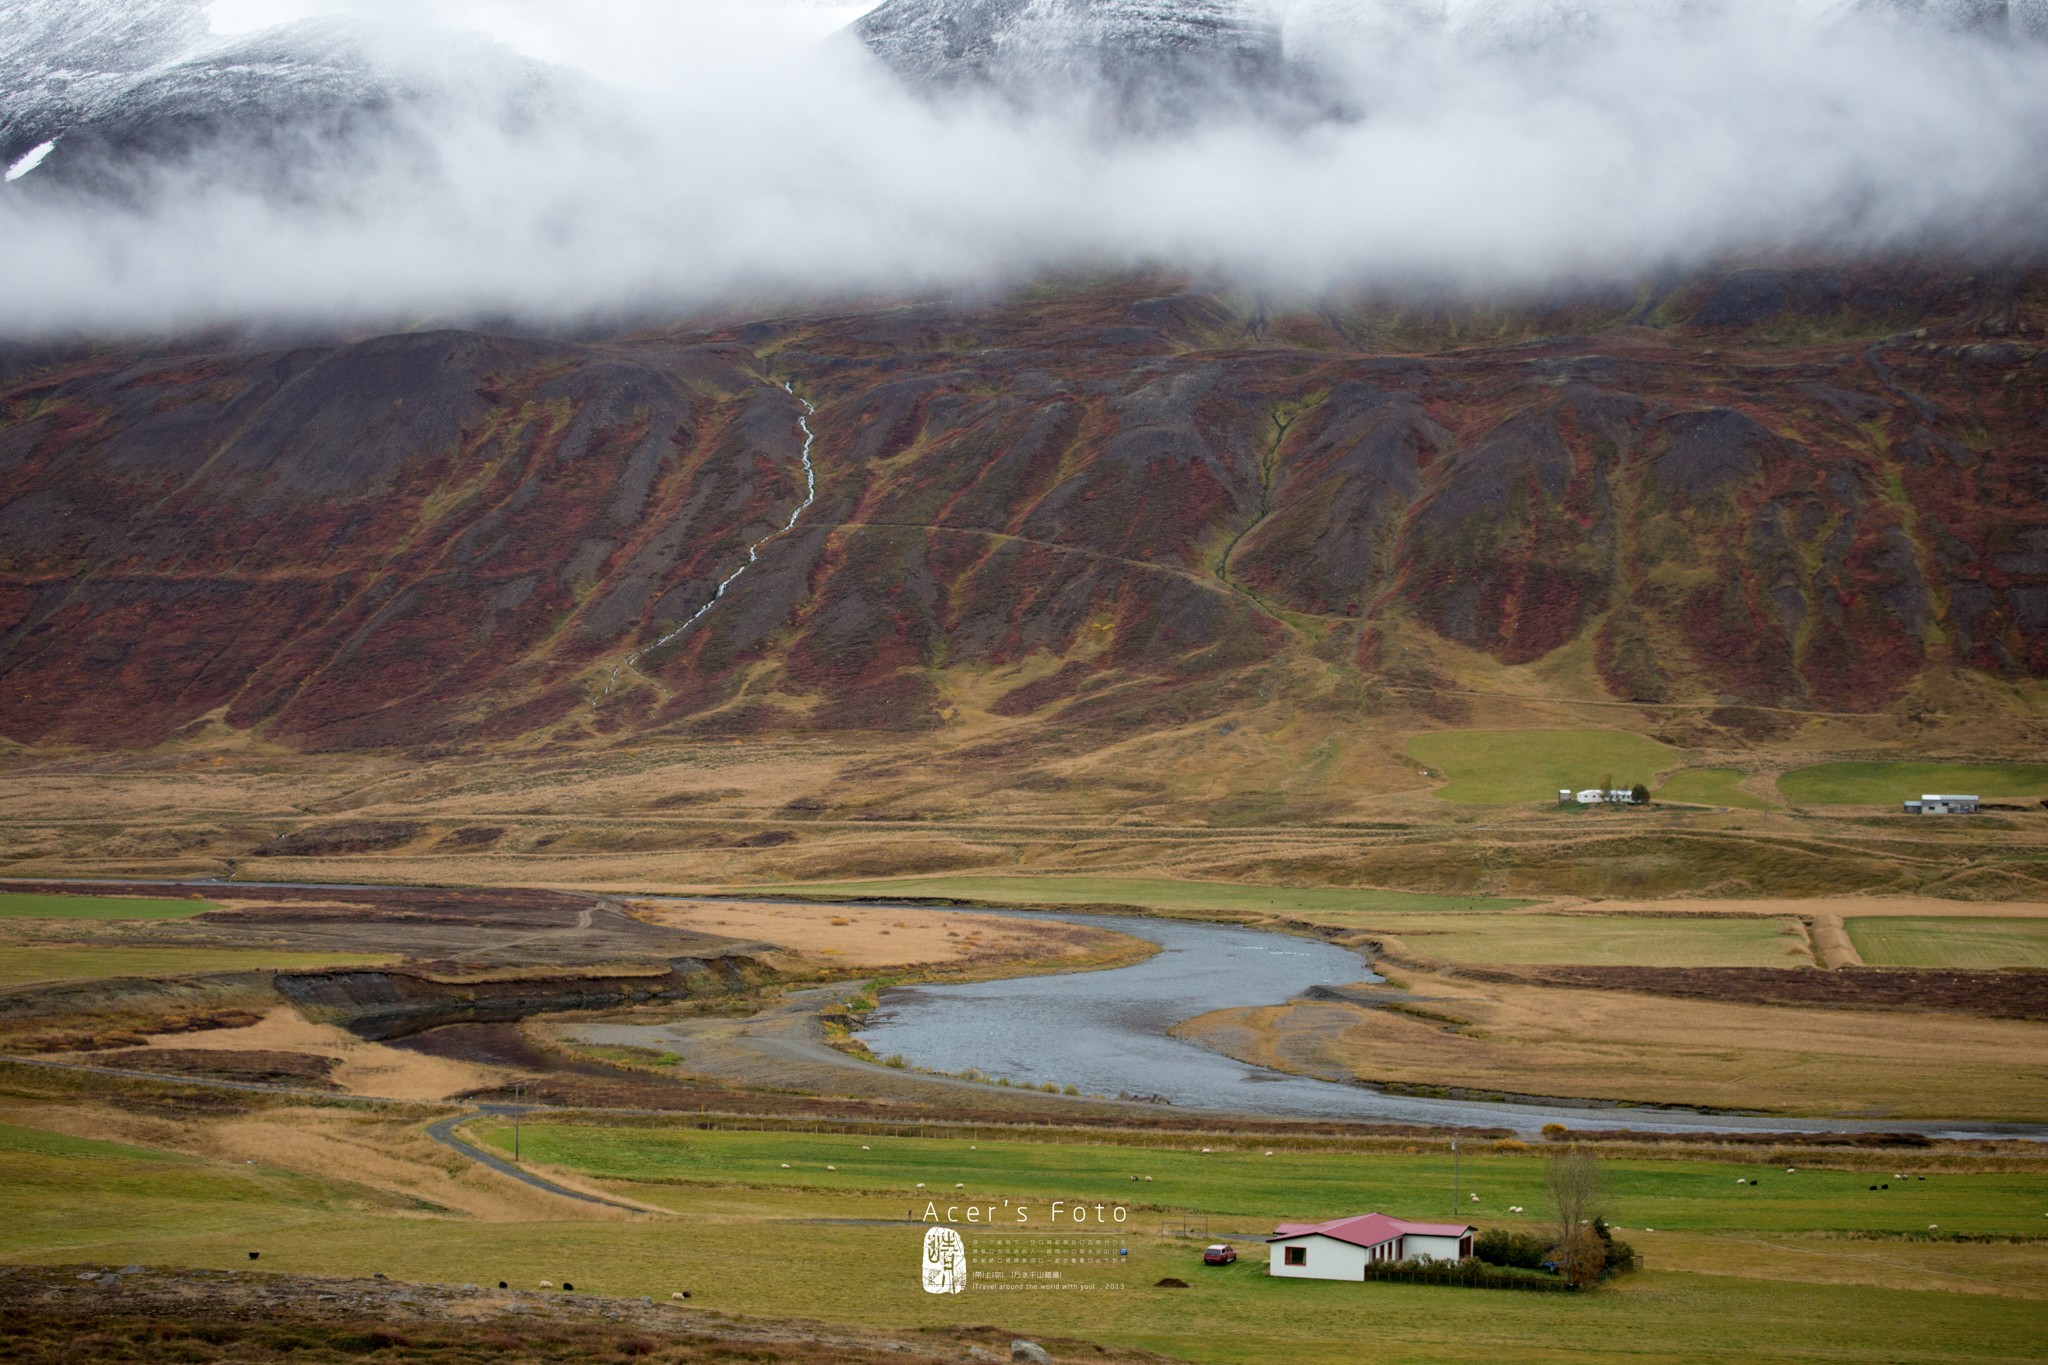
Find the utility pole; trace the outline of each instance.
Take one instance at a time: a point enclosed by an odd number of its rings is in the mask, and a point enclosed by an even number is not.
[[[1460,1180],[1459,1169],[1459,1148],[1457,1140],[1453,1138],[1451,1145],[1454,1161],[1454,1171],[1453,1186],[1451,1194],[1451,1209],[1454,1221],[1458,1215],[1459,1206],[1458,1200]]]
[[[523,1108],[523,1083],[515,1082],[515,1109],[513,1114],[515,1133],[515,1147],[514,1156],[515,1164],[520,1163],[520,1121]]]

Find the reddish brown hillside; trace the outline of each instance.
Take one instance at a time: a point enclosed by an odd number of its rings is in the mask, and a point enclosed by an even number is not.
[[[1741,271],[1623,305],[1453,316],[1361,307],[1279,316],[1142,280],[979,307],[929,305],[569,344],[443,331],[289,350],[170,348],[8,362],[0,408],[0,736],[31,743],[152,744],[208,716],[308,748],[414,745],[649,730],[911,729],[945,724],[943,670],[1041,661],[994,711],[1124,727],[1234,704],[1290,657],[1411,680],[1431,675],[1388,640],[1444,640],[1516,664],[1585,639],[1613,696],[1878,707],[1929,664],[2048,675],[2048,275]],[[817,499],[697,625],[627,670],[620,663],[689,618],[803,498],[801,407],[784,382],[815,403]]]

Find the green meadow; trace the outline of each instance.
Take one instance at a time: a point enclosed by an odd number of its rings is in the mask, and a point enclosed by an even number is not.
[[[886,1195],[899,1204],[1017,1198],[1095,1202],[1120,1200],[1157,1210],[1196,1209],[1239,1219],[1257,1231],[1271,1222],[1316,1220],[1376,1208],[1399,1216],[1511,1221],[1510,1205],[1541,1210],[1545,1165],[1542,1155],[1499,1153],[1483,1142],[1458,1159],[1455,1204],[1451,1155],[1290,1151],[1249,1145],[1230,1151],[928,1138],[699,1131],[695,1129],[523,1123],[520,1146],[526,1159],[610,1181],[741,1185]],[[1609,1217],[1628,1228],[1916,1232],[1935,1222],[1955,1232],[2011,1234],[2048,1232],[2048,1175],[1930,1175],[1871,1192],[1892,1173],[1809,1170],[1787,1174],[1783,1166],[1635,1160],[1604,1163]],[[470,1134],[510,1153],[511,1125],[490,1120],[469,1126]]]
[[[1647,1259],[1647,1268],[1586,1295],[1516,1295],[1423,1286],[1288,1282],[1264,1275],[1259,1238],[1275,1223],[1372,1209],[1542,1231],[1543,1153],[1472,1142],[1454,1166],[1449,1154],[1136,1145],[696,1130],[676,1127],[531,1122],[521,1126],[522,1155],[676,1216],[488,1222],[459,1218],[341,1181],[0,1124],[0,1258],[25,1262],[169,1265],[515,1286],[573,1282],[578,1292],[655,1298],[689,1289],[679,1322],[701,1311],[862,1324],[900,1331],[991,1322],[1022,1336],[1084,1338],[1215,1365],[1349,1365],[1371,1341],[1371,1358],[1408,1362],[1724,1360],[1795,1363],[2020,1361],[2036,1356],[2048,1247],[2038,1240],[2048,1206],[2048,1174],[1786,1169],[1779,1164],[1618,1159],[1604,1162],[1606,1214]],[[1111,1215],[1061,1232],[1093,1238],[1105,1261],[1062,1268],[1059,1287],[977,1288],[957,1297],[923,1294],[917,1276],[923,1206],[1031,1207],[1029,1224],[964,1225],[971,1253],[992,1234],[1045,1238],[1053,1199]],[[1199,1246],[1221,1237],[1247,1253],[1233,1268],[1201,1267]],[[467,1127],[475,1139],[509,1151],[510,1126],[487,1117]],[[1984,1243],[1927,1240],[1929,1223],[1945,1233],[2016,1241]],[[1166,1276],[1187,1281],[1185,1291],[1155,1287]]]
[[[1374,910],[1452,911],[1511,908],[1529,902],[1495,897],[1443,895],[1377,890],[1281,887],[1154,878],[998,875],[916,877],[746,886],[730,888],[750,895],[785,894],[818,897],[937,899],[986,904],[1127,905],[1180,914],[1220,913],[1291,914]]]
[[[1775,804],[1744,789],[1739,785],[1747,775],[1742,770],[1726,768],[1690,768],[1674,773],[1653,792],[1659,801],[1729,807],[1743,809],[1776,810]]]
[[[1654,783],[1657,774],[1682,762],[1681,751],[1637,734],[1612,730],[1573,730],[1437,731],[1414,736],[1407,745],[1409,754],[1423,764],[1442,771],[1449,780],[1436,794],[1445,800],[1484,805],[1555,802],[1557,790],[1595,787],[1610,779],[1619,787]]]
[[[175,899],[54,894],[0,893],[0,918],[125,919],[186,919],[221,907],[215,902],[196,898]]]
[[[2048,968],[2048,919],[1973,917],[1870,917],[1847,918],[1844,927],[1866,965],[1951,968]]]
[[[105,1248],[228,1234],[246,1236],[272,1230],[288,1220],[302,1220],[392,1202],[354,1186],[256,1166],[207,1160],[116,1143],[71,1137],[0,1123],[0,1255],[10,1259],[103,1260],[119,1255]]]
[[[1152,1149],[1101,1145],[742,1133],[530,1123],[521,1134],[525,1159],[592,1173],[616,1190],[680,1216],[487,1222],[447,1217],[329,1180],[0,1127],[0,1258],[37,1262],[137,1263],[251,1270],[333,1274],[536,1288],[543,1279],[610,1296],[693,1294],[680,1323],[702,1310],[862,1324],[900,1330],[991,1322],[1022,1336],[1074,1336],[1219,1365],[1348,1365],[1362,1358],[1408,1362],[1524,1361],[2001,1362],[2038,1358],[2041,1248],[1903,1240],[1929,1222],[1976,1233],[2033,1232],[2048,1201],[2048,1176],[1944,1173],[1870,1192],[1871,1175],[1744,1165],[1619,1160],[1608,1164],[1609,1210],[1649,1267],[1586,1295],[1531,1295],[1403,1285],[1281,1281],[1265,1276],[1257,1238],[1274,1220],[1381,1208],[1418,1217],[1449,1214],[1451,1166],[1448,1156]],[[1126,1201],[1126,1221],[1064,1232],[1100,1237],[1109,1262],[1063,1269],[1058,1287],[977,1287],[959,1296],[925,1295],[918,1284],[922,1228],[910,1222],[917,1180],[949,1187],[937,1199]],[[1463,1216],[1493,1224],[1514,1201],[1541,1209],[1541,1159],[1480,1147],[1462,1160]],[[1839,1267],[1890,1275],[1924,1263],[1924,1284],[1828,1282]],[[1247,1258],[1223,1270],[1199,1265],[1204,1239],[1237,1239]],[[1760,1257],[1787,1258],[1797,1273],[1769,1279],[1753,1272]],[[1210,1211],[1200,1236],[1180,1236],[1180,1210]],[[1661,1267],[1660,1247],[1675,1260],[1727,1267],[1707,1274]],[[469,1130],[502,1147],[510,1132],[488,1119]],[[1155,1288],[1168,1275],[1188,1282],[1187,1290]],[[970,1255],[986,1232],[967,1226]]]
[[[1922,762],[1858,762],[1827,763],[1792,770],[1778,777],[1777,788],[1791,801],[1809,805],[1892,805],[1930,793],[1967,793],[1993,799],[2048,797],[2048,764],[1999,763],[1977,764]]]
[[[243,971],[278,970],[370,965],[388,961],[390,955],[311,952],[258,949],[105,946],[0,946],[0,987],[54,982],[130,977],[163,978]]]

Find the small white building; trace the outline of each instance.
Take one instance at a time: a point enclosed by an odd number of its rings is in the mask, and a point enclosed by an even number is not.
[[[1909,814],[1926,815],[1978,813],[1981,798],[1976,795],[1959,795],[1925,794],[1918,800],[1908,800],[1903,803],[1904,812]]]
[[[1316,1224],[1282,1223],[1269,1240],[1269,1273],[1275,1276],[1340,1280],[1362,1280],[1369,1266],[1407,1261],[1462,1261],[1471,1255],[1473,1227],[1462,1224],[1409,1222],[1375,1212]]]

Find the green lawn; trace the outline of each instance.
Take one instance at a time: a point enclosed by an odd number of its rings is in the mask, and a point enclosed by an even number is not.
[[[0,987],[49,982],[127,977],[162,978],[257,970],[300,970],[341,966],[373,965],[391,960],[389,955],[285,951],[281,950],[111,946],[107,947],[41,946],[0,946]]]
[[[1225,1153],[935,1140],[858,1138],[533,1126],[524,1128],[526,1154],[689,1183],[622,1186],[682,1216],[494,1222],[439,1216],[330,1181],[0,1128],[0,1259],[252,1269],[246,1253],[261,1251],[261,1270],[536,1288],[543,1279],[587,1293],[654,1297],[690,1290],[679,1323],[706,1311],[866,1324],[914,1335],[918,1327],[994,1323],[1020,1336],[1072,1336],[1169,1353],[1205,1365],[1348,1365],[1362,1358],[1423,1364],[1481,1359],[1669,1365],[1697,1360],[1846,1365],[1878,1360],[1940,1365],[2037,1359],[2043,1302],[2007,1293],[1934,1293],[1934,1286],[1985,1283],[1969,1272],[1987,1251],[2038,1256],[2036,1247],[1921,1246],[1938,1270],[1917,1288],[1742,1277],[1745,1248],[1794,1249],[1826,1266],[1883,1261],[1897,1242],[1786,1238],[1767,1229],[1865,1228],[1907,1231],[1938,1220],[1956,1231],[2033,1231],[2048,1200],[2048,1177],[2005,1175],[1940,1176],[1870,1193],[1866,1175],[1668,1162],[1611,1163],[1613,1219],[1649,1253],[1650,1269],[1586,1295],[1528,1295],[1401,1285],[1284,1281],[1265,1276],[1256,1238],[1273,1220],[1379,1208],[1421,1216],[1449,1213],[1449,1160],[1435,1156]],[[1061,1269],[1060,1289],[928,1296],[917,1283],[922,1228],[903,1224],[915,1182],[968,1184],[963,1194],[1098,1201],[1131,1199],[1130,1172],[1154,1174],[1144,1193],[1150,1204],[1218,1208],[1207,1233],[1239,1240],[1250,1254],[1234,1268],[1201,1267],[1200,1239],[1162,1235],[1165,1213],[1142,1207],[1109,1228],[1110,1265]],[[1462,1177],[1483,1199],[1461,1215],[1490,1224],[1507,1201],[1541,1208],[1539,1159],[1471,1152]],[[1662,1270],[1644,1219],[1676,1238],[1717,1238],[1736,1274]],[[1185,1291],[1154,1288],[1167,1275],[1188,1281]],[[988,1233],[964,1230],[973,1257]]]
[[[364,1190],[239,1162],[220,1162],[0,1124],[0,1252],[11,1260],[30,1255],[47,1260],[129,1260],[126,1250],[146,1239],[216,1234],[259,1235],[294,1220],[362,1205]]]
[[[680,1129],[529,1123],[521,1126],[524,1157],[610,1180],[720,1183],[885,1195],[901,1206],[927,1198],[1128,1201],[1158,1208],[1207,1210],[1257,1230],[1268,1221],[1321,1219],[1372,1207],[1409,1217],[1449,1216],[1452,1172],[1449,1154],[1406,1155],[1244,1150],[1219,1152],[928,1138],[715,1132]],[[1935,1223],[1957,1232],[2040,1233],[2048,1210],[2048,1175],[1943,1175],[1897,1183],[1891,1191],[1868,1191],[1874,1177],[1861,1172],[1813,1170],[1786,1176],[1783,1167],[1674,1161],[1604,1162],[1610,1216],[1623,1226],[1683,1230],[1843,1230],[1911,1232]],[[1459,1217],[1510,1223],[1509,1205],[1541,1210],[1545,1162],[1540,1155],[1500,1155],[1476,1144],[1460,1161]],[[486,1120],[467,1129],[473,1136],[510,1152],[510,1125]]]
[[[1930,793],[1964,793],[1999,799],[2048,797],[2048,764],[1969,764],[1926,762],[1834,762],[1797,769],[1779,776],[1777,787],[1789,800],[1810,805],[1892,805]]]
[[[1742,770],[1726,768],[1691,768],[1673,774],[1653,792],[1657,799],[1663,801],[1764,810],[1779,809],[1775,804],[1739,787],[1746,774]]]
[[[185,919],[220,907],[216,902],[195,898],[145,898],[54,894],[0,893],[0,918],[137,919]]]
[[[999,875],[921,877],[746,886],[730,888],[750,895],[787,894],[873,898],[933,898],[991,904],[1116,904],[1183,913],[1219,912],[1296,914],[1319,911],[1452,911],[1512,908],[1530,902],[1495,897],[1442,895],[1363,889],[1296,888],[1150,878]]]
[[[1804,951],[1789,955],[1787,949],[1806,941],[1784,933],[1788,920],[1739,916],[1690,918],[1612,915],[1472,914],[1451,916],[1381,914],[1361,916],[1318,916],[1322,921],[1382,931],[1400,938],[1415,955],[1455,963],[1629,965],[1685,967],[1811,965]]]
[[[1476,804],[1555,803],[1557,790],[1595,787],[1610,779],[1619,787],[1653,783],[1656,773],[1679,765],[1683,752],[1642,736],[1619,730],[1562,730],[1442,731],[1413,736],[1407,745],[1409,754],[1421,763],[1444,772],[1450,781],[1435,793],[1446,800]]]
[[[2048,919],[1935,917],[1921,918],[1871,916],[1846,919],[1844,928],[1866,964],[1918,967],[1989,968],[2048,968]]]

